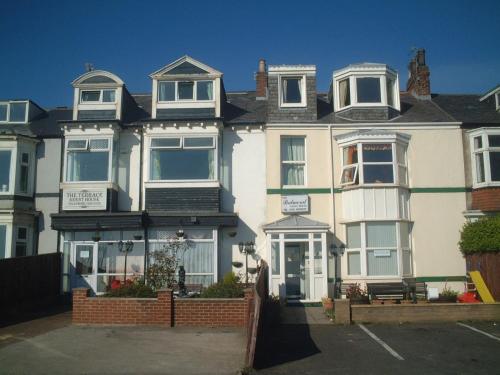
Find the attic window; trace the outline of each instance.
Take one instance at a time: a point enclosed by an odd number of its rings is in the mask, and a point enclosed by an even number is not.
[[[158,101],[161,102],[188,101],[210,101],[214,99],[213,86],[213,81],[158,81]]]
[[[500,110],[500,92],[496,93],[495,98],[496,96],[496,108],[499,112]]]
[[[365,77],[356,79],[357,89],[357,103],[381,103],[380,79],[373,77]]]
[[[286,107],[290,107],[305,106],[305,77],[301,76],[297,77],[298,76],[289,77],[291,76],[284,76],[286,77],[281,77],[280,82],[281,89],[280,90],[281,102],[281,106]]]
[[[23,123],[27,122],[27,102],[5,102],[0,104],[0,122]]]
[[[101,90],[81,90],[81,96],[80,103],[115,103],[115,89],[103,89]]]

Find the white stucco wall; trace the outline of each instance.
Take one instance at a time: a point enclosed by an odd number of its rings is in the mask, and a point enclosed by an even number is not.
[[[238,242],[256,241],[256,256],[266,257],[265,236],[260,227],[265,224],[266,206],[266,156],[265,133],[257,127],[249,130],[234,130],[227,128],[223,131],[222,148],[221,179],[222,186],[221,199],[222,211],[238,213],[239,218],[238,227],[223,229],[221,236],[221,246],[219,272],[221,276],[232,270],[232,261],[239,261],[244,262],[244,257],[238,251]],[[249,267],[255,267],[256,262],[249,257]],[[238,272],[238,268],[232,271]]]
[[[122,131],[120,134],[119,144],[118,175],[118,211],[135,211],[139,210],[139,195],[141,183],[140,182],[140,134],[132,131]]]

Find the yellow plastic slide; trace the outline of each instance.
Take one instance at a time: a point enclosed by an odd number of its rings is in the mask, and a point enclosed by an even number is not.
[[[469,273],[471,278],[474,283],[479,294],[481,298],[484,303],[494,303],[495,301],[491,294],[482,277],[479,271],[470,271]]]

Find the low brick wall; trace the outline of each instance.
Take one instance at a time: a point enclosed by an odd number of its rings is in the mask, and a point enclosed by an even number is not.
[[[89,289],[85,288],[78,288],[73,290],[73,324],[107,324],[130,325],[198,326],[221,327],[246,327],[250,303],[253,293],[253,289],[246,289],[244,298],[228,299],[204,299],[200,298],[186,299],[174,299],[172,290],[159,290],[157,298],[122,298],[88,297]]]
[[[378,323],[401,322],[433,322],[479,320],[500,320],[500,303],[490,304],[483,304],[481,303],[467,304],[427,303],[429,304],[389,305],[351,305],[351,321],[358,323]]]
[[[176,326],[209,326],[222,327],[226,326],[237,327],[245,327],[246,300],[242,298],[238,299],[202,299],[194,298],[192,299],[178,299],[174,301],[174,321]]]
[[[73,289],[73,323],[78,324],[116,324],[125,325],[129,324],[152,325],[165,325],[170,326],[172,321],[172,290],[163,290],[158,292],[158,298],[118,298],[88,297],[89,289],[85,288]]]

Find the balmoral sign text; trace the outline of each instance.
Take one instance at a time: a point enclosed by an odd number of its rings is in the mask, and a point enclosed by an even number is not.
[[[63,210],[106,210],[107,196],[107,190],[104,188],[91,188],[87,189],[65,189],[63,192]]]
[[[307,195],[290,195],[286,196],[282,196],[282,213],[304,213],[309,211],[309,199]]]

